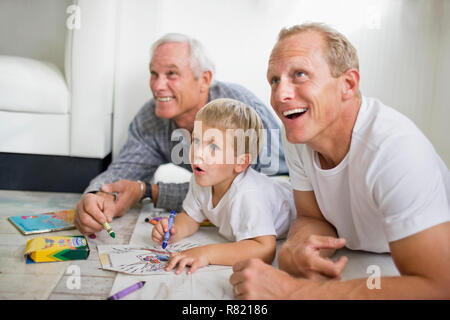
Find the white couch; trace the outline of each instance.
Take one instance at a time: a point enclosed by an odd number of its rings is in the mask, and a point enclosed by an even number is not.
[[[102,159],[111,152],[116,22],[116,12],[117,0],[81,0],[77,1],[59,0],[1,0],[0,5],[0,75],[0,152],[11,153],[68,156]],[[75,22],[82,22],[78,26]]]
[[[44,190],[81,192],[92,178],[102,171],[111,160],[115,61],[118,0],[0,0],[0,189]]]

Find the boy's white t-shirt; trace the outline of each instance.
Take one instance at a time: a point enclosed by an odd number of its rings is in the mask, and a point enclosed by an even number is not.
[[[428,140],[411,120],[393,109],[384,105],[378,99],[362,97],[362,102],[352,134],[350,150],[338,166],[329,170],[321,170],[317,152],[303,144],[292,144],[287,141],[285,131],[283,135],[283,143],[293,189],[303,191],[313,190],[320,209],[324,217],[336,228],[338,236],[346,239],[346,246],[351,249],[378,252],[389,252],[389,242],[398,240],[450,220],[450,172]]]
[[[296,218],[296,212],[293,197],[292,187],[287,179],[285,181],[271,178],[260,173],[250,167],[236,177],[228,190],[216,206],[212,206],[212,187],[202,187],[197,184],[193,175],[190,181],[189,190],[183,203],[183,208],[189,216],[199,223],[206,219],[219,228],[218,232],[229,241],[237,241],[267,235],[274,235],[278,238],[286,237],[291,222]]]

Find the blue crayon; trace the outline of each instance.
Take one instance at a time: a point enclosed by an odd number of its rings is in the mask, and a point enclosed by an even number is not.
[[[164,249],[166,248],[170,237],[170,229],[171,229],[173,225],[173,221],[176,213],[174,212],[176,211],[172,210],[169,217],[169,221],[168,230],[164,235],[164,237],[162,247]]]

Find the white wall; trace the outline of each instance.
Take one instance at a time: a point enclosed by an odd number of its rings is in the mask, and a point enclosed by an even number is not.
[[[439,52],[437,59],[437,70],[435,82],[434,99],[434,106],[431,118],[430,129],[430,137],[435,147],[446,162],[448,167],[450,168],[450,130],[449,126],[450,122],[450,89],[448,77],[450,74],[450,1],[445,0],[442,4],[442,7],[440,19],[441,23],[440,36],[438,41],[440,45]]]
[[[72,2],[72,0],[0,0],[0,40],[0,54],[22,56],[52,62],[63,72],[64,70],[64,54],[66,30],[65,25],[66,16],[65,15],[66,9]],[[37,1],[40,5],[35,5]]]
[[[444,0],[295,0],[208,0],[125,0],[121,5],[119,55],[116,82],[114,132],[114,157],[125,140],[127,127],[133,116],[146,100],[151,97],[148,84],[148,54],[151,43],[167,32],[180,32],[192,35],[205,44],[216,64],[216,79],[240,83],[252,91],[269,105],[269,87],[265,78],[268,58],[279,31],[282,27],[309,21],[320,21],[330,24],[348,36],[359,52],[361,79],[361,89],[364,95],[376,97],[410,117],[432,141],[450,168],[450,138],[445,133],[450,111],[448,106],[449,92],[446,88],[444,78],[450,72],[450,41],[449,37],[450,1]]]

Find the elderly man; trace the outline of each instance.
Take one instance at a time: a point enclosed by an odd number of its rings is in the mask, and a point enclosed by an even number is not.
[[[344,36],[323,24],[311,23],[282,30],[270,56],[267,75],[271,88],[271,104],[283,123],[285,132],[283,141],[298,215],[290,230],[288,239],[280,249],[278,259],[280,270],[256,260],[239,262],[233,266],[234,273],[230,278],[236,297],[244,299],[330,299],[450,298],[450,176],[449,171],[428,140],[409,119],[376,99],[364,97],[359,93],[359,74],[356,50]],[[365,278],[346,281],[325,281],[329,279],[339,279],[347,261],[344,256],[334,262],[329,257],[344,245],[351,249],[375,252],[390,252],[401,276],[381,278],[381,290],[369,290]]]
[[[253,94],[241,86],[212,80],[214,67],[200,43],[196,40],[181,34],[168,34],[153,44],[150,65],[150,87],[154,97],[143,106],[129,126],[129,136],[119,155],[104,173],[92,180],[77,206],[75,217],[75,225],[81,232],[89,234],[102,230],[104,222],[110,222],[113,218],[125,214],[132,205],[143,199],[151,199],[157,208],[180,209],[188,188],[188,183],[178,184],[159,183],[151,185],[150,181],[159,165],[172,162],[192,171],[189,160],[188,148],[180,148],[179,144],[190,144],[190,139],[181,133],[192,132],[197,111],[209,101],[219,98],[231,98],[242,101],[255,109],[260,116],[267,133],[267,142],[263,148],[262,155],[265,161],[258,160],[252,167],[257,170],[270,174],[287,174],[287,168],[282,150],[280,128],[270,110]]]

